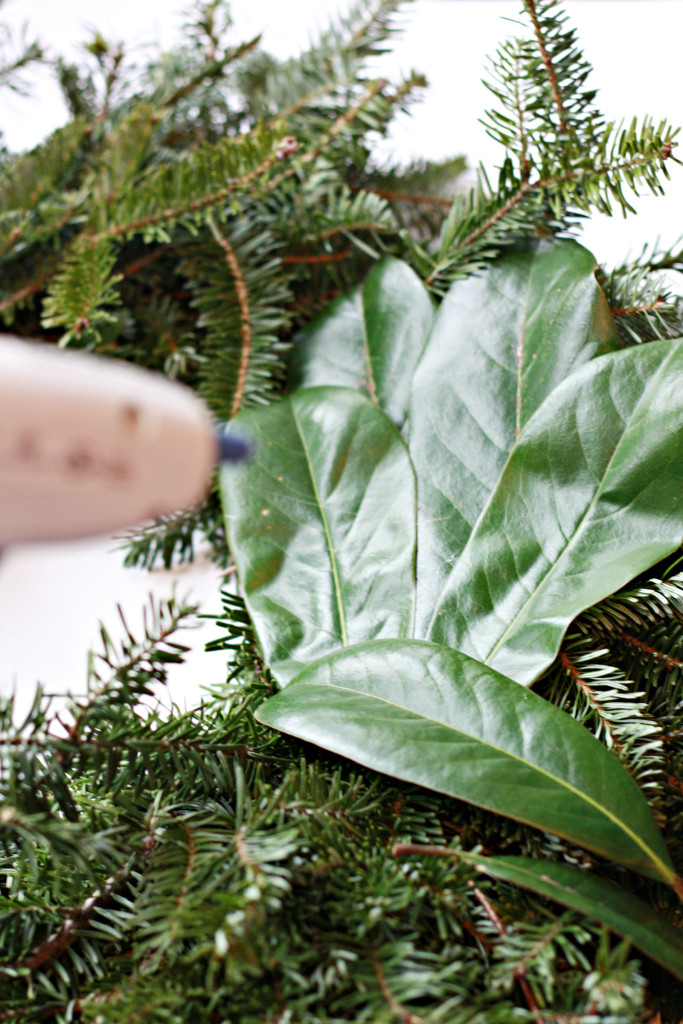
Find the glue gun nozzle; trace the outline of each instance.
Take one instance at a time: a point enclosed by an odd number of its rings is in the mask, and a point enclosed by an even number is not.
[[[245,461],[253,454],[254,446],[250,441],[243,437],[226,434],[223,428],[219,428],[216,433],[216,437],[218,446],[218,458],[220,463],[237,462]]]

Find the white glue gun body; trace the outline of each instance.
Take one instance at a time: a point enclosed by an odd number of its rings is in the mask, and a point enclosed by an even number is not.
[[[59,540],[119,530],[195,504],[203,497],[221,454],[214,424],[206,407],[190,389],[151,372],[127,364],[79,352],[58,350],[50,346],[0,335],[0,547],[17,541]]]

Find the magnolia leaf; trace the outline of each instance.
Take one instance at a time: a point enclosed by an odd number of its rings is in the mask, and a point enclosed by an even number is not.
[[[253,438],[257,449],[251,460],[223,471],[221,481],[228,539],[235,560],[247,606],[266,662],[283,685],[306,663],[342,646],[370,638],[409,636],[413,628],[416,485],[407,449],[396,427],[367,397],[343,388],[310,388],[265,408],[247,408],[231,421],[231,430]]]
[[[332,385],[361,389],[400,427],[404,425],[408,408],[412,375],[434,319],[434,303],[423,283],[405,262],[386,257],[372,269],[362,287],[334,301],[327,310],[299,335],[291,359],[289,390],[320,385]]]
[[[418,633],[423,636],[437,596],[500,476],[509,453],[531,415],[568,374],[594,356],[618,348],[618,336],[604,296],[595,278],[596,261],[590,252],[571,241],[543,241],[503,256],[481,273],[454,283],[439,308],[434,325],[414,377],[410,410],[410,451],[417,470],[419,492],[417,623]]]
[[[463,854],[462,859],[475,864],[478,869],[491,877],[527,889],[595,919],[623,937],[678,978],[683,980],[683,933],[654,911],[647,903],[610,881],[567,864],[548,861],[536,861],[529,858],[508,856],[500,857],[482,857],[475,854]]]
[[[613,754],[575,720],[539,696],[459,652],[423,641],[385,641],[359,644],[322,659],[305,669],[286,689],[257,709],[259,721],[391,776],[441,792],[555,834],[635,870],[674,886],[676,877],[665,846],[641,791]]]
[[[463,651],[521,683],[530,685],[555,658],[564,634],[572,619],[678,548],[683,538],[683,339],[651,343],[596,359],[570,376],[534,414],[515,445],[500,480],[436,603],[427,638]]]

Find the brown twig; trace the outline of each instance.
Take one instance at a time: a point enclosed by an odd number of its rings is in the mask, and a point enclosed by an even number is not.
[[[515,979],[519,985],[529,1008],[537,1024],[544,1024],[544,1019],[541,1015],[540,1009],[525,975],[525,967],[521,964],[514,972]],[[507,934],[507,930],[487,897],[476,885],[472,889],[473,894],[483,908],[485,913],[496,929],[500,937],[504,938]]]
[[[224,253],[226,262],[232,275],[240,311],[240,327],[241,341],[240,358],[234,394],[229,416],[230,419],[239,412],[243,400],[253,341],[251,313],[247,285],[235,252],[229,241],[211,221],[210,226],[214,238]]]
[[[408,843],[396,843],[392,848],[392,853],[395,857],[412,855],[438,857],[456,860],[462,859],[462,855],[460,851],[442,847]],[[526,1001],[529,1009],[535,1016],[536,1024],[545,1024],[523,968],[518,968],[515,972],[515,979],[518,983]],[[488,899],[481,889],[473,885],[472,891],[501,937],[507,934],[505,927]]]
[[[575,684],[587,697],[599,717],[601,722],[608,733],[615,749],[619,753],[623,753],[623,744],[616,733],[613,725],[605,715],[603,706],[596,697],[593,689],[586,681],[565,651],[560,651],[560,662]]]
[[[555,69],[550,56],[546,48],[537,15],[535,0],[523,0],[533,26],[542,60],[548,77],[554,102],[558,112],[559,121],[562,132],[567,132],[566,114]]]
[[[666,305],[666,300],[660,296],[653,303],[630,307],[619,308],[619,307],[610,308],[610,312],[613,317],[627,316],[656,311],[658,309]]]
[[[626,633],[622,633],[622,639],[631,645],[649,654],[654,658],[664,663],[668,669],[683,668],[683,662],[659,651],[635,637]]]
[[[308,255],[303,254],[284,256],[281,261],[283,265],[304,264],[324,264],[341,261],[348,258],[353,255],[353,251],[350,247],[339,252],[333,253],[324,253]]]
[[[96,908],[109,898],[121,881],[124,872],[120,872],[115,876],[111,877],[78,907],[69,911],[61,927],[49,936],[30,954],[13,966],[11,974],[17,971],[26,971],[31,973],[58,958],[77,940],[79,931],[93,914]],[[8,970],[0,968],[0,978],[11,976]]]
[[[377,953],[374,949],[370,955],[370,957],[377,982],[383,997],[393,1015],[405,1024],[424,1024],[424,1020],[420,1017],[405,1008],[394,996],[389,986]]]

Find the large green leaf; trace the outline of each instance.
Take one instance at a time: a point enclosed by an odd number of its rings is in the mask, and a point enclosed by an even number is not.
[[[526,422],[553,389],[581,364],[618,346],[616,330],[604,296],[594,277],[596,262],[591,253],[572,241],[545,241],[503,256],[480,274],[455,282],[442,302],[414,378],[410,410],[410,450],[417,469],[419,490],[417,625],[419,635],[423,635],[436,598],[500,476],[509,453]]]
[[[469,863],[488,876],[537,893],[600,922],[630,942],[677,977],[683,981],[683,932],[659,915],[645,902],[609,880],[568,864],[513,856],[491,857],[447,847],[421,847],[399,843],[393,848],[396,856],[441,856]]]
[[[349,647],[308,667],[285,690],[261,706],[256,715],[262,722],[397,778],[428,787],[551,832],[655,878],[674,885],[675,874],[662,839],[642,793],[615,757],[576,721],[540,697],[461,653],[423,641],[377,641]]]
[[[252,460],[223,472],[221,482],[228,536],[248,608],[267,664],[281,683],[285,683],[306,663],[342,646],[370,638],[411,635],[413,615],[416,499],[414,474],[405,444],[390,419],[364,396],[343,388],[311,388],[263,409],[246,409],[231,421],[232,428],[255,439],[256,453]]]
[[[289,390],[326,384],[361,389],[383,408],[398,426],[402,426],[407,415],[412,375],[433,322],[434,304],[425,286],[410,267],[402,261],[387,257],[372,268],[363,286],[333,302],[323,314],[299,335],[291,359]]]
[[[676,549],[683,540],[683,340],[650,343],[596,359],[570,376],[534,414],[519,438],[499,482],[436,603],[428,638],[466,652],[523,684],[530,684],[553,661],[570,620]]]

